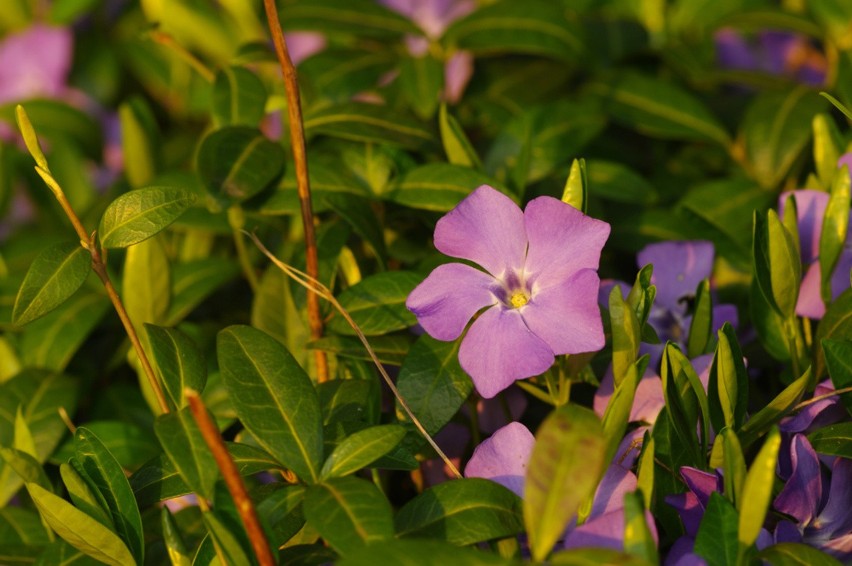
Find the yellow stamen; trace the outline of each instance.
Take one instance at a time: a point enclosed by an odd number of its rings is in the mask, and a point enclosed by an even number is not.
[[[514,308],[519,308],[525,305],[529,302],[529,295],[522,291],[517,291],[512,294],[510,301]]]

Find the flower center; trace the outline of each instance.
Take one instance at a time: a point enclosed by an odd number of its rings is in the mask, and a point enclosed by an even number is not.
[[[516,290],[511,294],[510,302],[513,308],[519,308],[527,304],[530,298],[528,294],[523,290]]]

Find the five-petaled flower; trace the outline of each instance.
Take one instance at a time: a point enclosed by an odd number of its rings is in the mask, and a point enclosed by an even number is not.
[[[609,224],[589,217],[558,199],[544,196],[530,201],[523,212],[510,198],[488,186],[481,186],[437,222],[434,238],[436,248],[444,254],[478,263],[482,270],[463,263],[450,263],[439,266],[409,295],[406,304],[426,331],[437,340],[452,341],[461,336],[469,320],[479,313],[461,342],[459,356],[460,365],[471,377],[480,395],[491,398],[517,380],[541,374],[551,366],[556,355],[595,351],[603,347],[604,339],[601,316],[596,300],[599,284],[597,271],[601,251],[610,231]]]

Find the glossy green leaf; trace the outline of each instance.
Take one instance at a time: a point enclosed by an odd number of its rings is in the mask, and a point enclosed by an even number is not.
[[[735,566],[737,562],[738,545],[737,534],[737,528],[738,514],[733,505],[718,492],[712,492],[710,496],[709,502],[702,518],[696,538],[693,552],[706,560],[708,566]]]
[[[135,471],[148,460],[161,452],[161,448],[151,433],[151,429],[129,422],[114,420],[89,420],[85,425],[87,429],[97,436],[124,469],[130,471]],[[74,438],[70,438],[51,455],[50,462],[55,463],[66,462],[75,455]]]
[[[569,19],[567,11],[560,8],[558,4],[543,0],[534,0],[521,4],[507,0],[503,0],[481,7],[449,27],[445,37],[447,41],[474,53],[493,54],[503,53],[541,55],[574,62],[583,52],[582,31],[575,21]]]
[[[302,504],[306,490],[304,486],[298,485],[288,485],[275,490],[272,494],[256,504],[257,512],[264,520],[270,529],[270,544],[275,548],[279,548],[292,538],[305,524]]]
[[[315,482],[318,477],[323,455],[322,432],[322,419],[317,393],[309,378],[287,350],[267,334],[247,326],[232,326],[220,331],[217,340],[217,353],[223,380],[242,423],[264,449],[304,481]]]
[[[841,340],[825,339],[821,341],[821,345],[829,375],[833,384],[835,389],[841,389],[852,387],[852,340]],[[852,415],[852,392],[839,396],[847,409]]]
[[[202,513],[202,519],[205,527],[215,544],[217,556],[221,555],[226,564],[238,566],[252,566],[249,552],[241,540],[246,536],[241,524],[232,525],[216,511]]]
[[[331,547],[338,552],[345,555],[350,551],[375,542],[393,537],[393,520],[390,505],[381,492],[371,483],[355,477],[341,477],[329,479],[308,489],[303,505],[305,518],[308,524],[314,527]]]
[[[830,187],[836,171],[838,160],[842,153],[843,143],[841,135],[832,117],[824,112],[814,116],[812,123],[813,135],[813,156],[818,177],[824,187]]]
[[[76,470],[71,464],[63,462],[60,466],[60,473],[64,485],[72,501],[76,507],[109,529],[115,532],[115,525],[110,514],[105,500],[100,493],[92,489],[84,478]]]
[[[718,342],[710,372],[708,387],[708,396],[710,403],[711,418],[715,429],[720,430],[726,426],[739,430],[742,426],[745,419],[748,397],[748,379],[742,353],[733,328],[727,321],[718,332]]]
[[[403,59],[399,66],[399,82],[401,90],[406,99],[409,106],[417,116],[424,120],[432,117],[438,107],[444,88],[444,63],[428,53],[419,57],[412,55]]]
[[[661,376],[667,416],[669,420],[671,433],[671,442],[678,450],[687,463],[691,466],[700,468],[703,464],[706,445],[703,435],[700,440],[696,436],[696,429],[698,422],[698,416],[699,404],[697,396],[687,375],[686,365],[691,365],[675,345],[668,343],[664,352],[661,368]]]
[[[204,185],[213,197],[220,200],[221,204],[242,202],[256,195],[273,184],[283,173],[285,159],[282,147],[266,138],[258,129],[245,126],[225,126],[206,135],[200,145],[197,158],[197,168]]]
[[[194,194],[183,188],[153,186],[133,190],[119,197],[108,206],[101,219],[98,233],[101,245],[107,248],[123,248],[142,242],[166,228],[188,209],[195,199]]]
[[[651,435],[650,431],[646,431],[643,437],[640,454],[638,459],[637,480],[637,489],[641,489],[645,500],[645,507],[650,509],[654,498],[655,470],[655,443],[654,439]]]
[[[251,71],[243,67],[232,66],[223,68],[217,73],[213,84],[211,105],[213,114],[219,126],[237,125],[252,126],[257,126],[265,114],[265,106],[267,95],[263,82]]]
[[[68,102],[45,97],[29,99],[25,105],[27,115],[35,131],[42,140],[50,140],[59,138],[72,140],[76,146],[82,149],[89,158],[100,161],[103,143],[102,130],[95,118],[82,109],[78,109]],[[9,124],[14,124],[16,103],[0,104],[0,118]]]
[[[770,505],[777,461],[781,440],[780,434],[776,428],[771,431],[751,465],[746,476],[742,491],[742,503],[740,510],[738,532],[738,539],[742,546],[749,547],[756,541]]]
[[[695,306],[687,340],[687,357],[694,358],[705,353],[712,334],[713,320],[713,306],[709,279],[705,279],[699,284],[695,298]]]
[[[381,363],[396,366],[401,365],[412,343],[412,336],[390,335],[388,336],[375,336],[368,338],[371,347]],[[325,351],[340,356],[368,361],[372,360],[360,340],[354,337],[340,336],[328,336],[318,340],[307,342],[307,348]]]
[[[832,275],[844,250],[849,225],[850,207],[850,190],[852,183],[848,166],[844,166],[836,172],[831,188],[831,193],[824,213],[819,243],[819,262],[821,278],[821,295],[824,303],[830,303],[832,298],[832,290],[831,285]]]
[[[323,135],[360,142],[370,142],[396,145],[410,149],[421,149],[431,147],[435,141],[435,135],[432,130],[407,114],[372,104],[357,102],[347,102],[337,105],[331,105],[307,112],[304,119],[305,130],[308,136]]]
[[[412,208],[442,212],[449,211],[478,186],[486,184],[499,189],[499,184],[488,176],[466,167],[444,163],[435,163],[421,166],[408,171],[395,184],[389,196],[393,201]]]
[[[650,566],[650,563],[637,556],[630,555],[616,550],[605,548],[578,548],[556,552],[550,558],[548,563],[556,565],[569,566],[595,566],[603,564],[609,564],[623,566]]]
[[[131,247],[127,250],[124,264],[122,292],[125,310],[144,343],[148,337],[144,332],[144,323],[162,324],[167,314],[171,296],[171,277],[169,261],[165,247],[160,238],[151,238]]]
[[[624,494],[624,509],[625,517],[624,546],[625,552],[639,557],[650,563],[659,563],[657,544],[647,522],[643,496],[641,492],[635,491]]]
[[[602,426],[607,442],[607,454],[606,461],[610,461],[617,451],[626,431],[634,401],[636,391],[640,378],[640,372],[643,373],[646,365],[646,359],[630,365],[620,384],[615,388],[602,417]]]
[[[472,548],[463,548],[440,541],[410,539],[398,540],[393,539],[372,544],[368,547],[354,550],[337,562],[341,566],[373,566],[377,564],[392,564],[400,566],[443,566],[450,564],[461,566],[507,566],[516,562],[501,557],[493,553],[478,551]]]
[[[154,428],[161,445],[186,484],[192,491],[209,500],[213,500],[213,490],[218,474],[218,468],[216,462],[188,408],[184,407],[180,410],[158,416]]]
[[[414,343],[400,370],[397,385],[401,395],[429,434],[434,435],[453,417],[470,394],[473,388],[472,381],[460,366],[458,360],[458,341],[450,342],[438,341],[427,335],[423,335]],[[399,405],[396,412],[400,419],[407,419]]]
[[[339,422],[356,422],[370,425],[378,423],[380,416],[380,388],[377,380],[355,379],[337,379],[325,382],[317,386],[323,418],[323,424],[327,425]]]
[[[407,432],[402,426],[389,424],[370,427],[352,434],[339,443],[326,460],[320,473],[320,477],[324,479],[348,475],[368,466],[392,450],[402,439]]]
[[[0,449],[0,457],[24,483],[29,483],[36,484],[47,490],[52,490],[51,484],[42,466],[37,459],[27,452],[14,448],[6,448],[4,447]]]
[[[345,175],[335,167],[320,161],[316,163],[312,161],[310,165],[309,174],[313,207],[315,213],[322,212],[328,209],[330,204],[329,198],[339,194],[369,197],[370,191],[359,183]],[[297,182],[294,169],[290,168],[285,173],[284,177],[278,185],[276,191],[260,206],[260,212],[264,214],[275,215],[289,214],[294,215],[300,214],[300,203],[298,195]]]
[[[461,546],[517,534],[523,530],[521,500],[517,495],[501,485],[481,478],[465,478],[443,483],[428,489],[410,501],[398,511],[395,521],[397,535],[402,538],[417,537],[440,539]]]
[[[639,324],[642,328],[643,339],[646,331],[650,330],[656,333],[647,323],[649,317],[656,297],[656,286],[651,284],[654,269],[653,265],[649,264],[642,267],[637,274],[633,285],[625,298],[626,302],[633,308]]]
[[[720,436],[723,448],[724,460],[724,493],[728,500],[738,509],[742,509],[744,503],[742,497],[745,479],[747,472],[745,461],[742,448],[735,432],[727,426],[720,432]]]
[[[482,164],[478,154],[457,119],[448,112],[446,105],[442,104],[439,111],[439,126],[442,143],[448,162],[452,164],[477,170],[481,170]]]
[[[639,322],[633,309],[623,300],[621,288],[617,285],[612,288],[609,297],[609,311],[612,334],[612,357],[614,382],[617,387],[625,377],[629,368],[637,359],[641,338]]]
[[[65,368],[110,308],[109,301],[99,293],[75,293],[54,311],[28,324],[21,334],[20,347],[22,360],[25,365],[61,371]]]
[[[193,340],[183,332],[175,328],[166,328],[146,323],[145,329],[166,395],[174,407],[180,408],[188,405],[183,392],[188,388],[200,393],[204,390],[207,377],[207,369],[203,354]]]
[[[824,339],[845,340],[852,339],[852,289],[845,289],[828,307],[817,329],[814,344],[821,344]],[[815,367],[814,374],[819,378],[825,374],[827,360],[821,348],[815,348]]]
[[[838,456],[852,459],[852,422],[841,422],[824,427],[808,434],[808,439],[816,452],[833,456]]]
[[[133,188],[139,188],[151,182],[157,174],[159,141],[156,120],[150,108],[143,98],[135,96],[120,105],[118,114],[121,128],[121,147],[124,159],[126,177]]]
[[[348,313],[366,336],[382,334],[406,328],[416,323],[416,317],[404,306],[409,293],[421,282],[421,277],[414,272],[394,271],[377,274],[367,277],[352,287],[340,293],[337,298],[340,304]],[[342,316],[336,315],[328,322],[328,329],[343,334],[354,335],[355,331]]]
[[[774,399],[752,416],[749,419],[738,433],[743,449],[747,450],[749,446],[791,411],[801,400],[805,392],[814,386],[814,375],[809,367],[804,374],[779,393]]]
[[[48,313],[59,306],[78,290],[85,280],[90,270],[91,260],[89,252],[76,243],[59,243],[44,249],[35,259],[27,272],[16,297],[13,309],[12,320],[14,324],[22,326]]]
[[[811,122],[816,115],[825,110],[825,102],[811,89],[803,85],[792,89],[786,89],[781,92],[768,92],[757,96],[749,107],[741,124],[741,134],[744,138],[746,155],[751,165],[752,177],[764,188],[774,188],[785,178],[794,162],[801,154],[811,137]]]
[[[372,249],[381,268],[386,269],[387,251],[382,227],[371,204],[368,200],[350,194],[340,193],[326,198],[326,203],[351,226],[354,232],[363,239],[366,244]]]
[[[561,200],[579,210],[585,214],[587,212],[588,196],[588,180],[586,170],[585,159],[575,159],[572,163],[570,170],[563,192]]]
[[[98,438],[90,431],[84,427],[80,427],[75,431],[76,461],[72,460],[75,470],[99,492],[105,501],[117,533],[127,545],[139,563],[143,562],[144,550],[144,541],[141,517],[132,490],[121,466]]]
[[[418,34],[419,30],[411,21],[396,12],[368,0],[315,0],[307,3],[296,3],[281,10],[282,25],[288,30],[315,30],[323,32],[340,32],[371,37],[391,37],[401,35],[405,33]]]
[[[608,108],[616,120],[645,134],[664,139],[695,140],[710,140],[726,148],[731,143],[729,134],[703,104],[691,94],[672,83],[632,72],[617,75],[617,80],[611,85],[599,85],[600,92],[608,102]]]
[[[755,276],[761,291],[769,304],[783,317],[790,318],[794,316],[801,278],[801,262],[794,241],[774,210],[769,210],[765,217],[756,210],[754,215],[753,252]]]
[[[841,566],[841,562],[835,558],[807,544],[801,543],[779,543],[768,547],[759,552],[754,558],[765,562],[773,566]]]
[[[600,421],[590,410],[569,404],[556,409],[541,425],[536,436],[536,442],[528,465],[523,506],[524,521],[530,542],[530,547],[534,560],[544,560],[581,504],[592,495],[604,468],[605,463],[606,443]]]
[[[167,552],[172,566],[191,566],[192,563],[179,529],[171,513],[168,508],[164,506],[161,510],[161,526],[163,534],[163,540],[166,546]]]
[[[82,511],[76,508],[65,500],[34,484],[27,484],[27,490],[42,516],[51,528],[63,539],[74,547],[104,563],[113,566],[125,566],[138,564],[126,545],[116,534]]]

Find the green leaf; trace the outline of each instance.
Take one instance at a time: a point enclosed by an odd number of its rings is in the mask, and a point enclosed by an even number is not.
[[[402,365],[397,382],[397,386],[402,397],[429,434],[434,435],[456,414],[473,389],[472,381],[460,366],[458,360],[459,341],[443,342],[424,334],[412,346]],[[400,419],[408,419],[399,405],[396,412]]]
[[[808,439],[816,452],[833,456],[838,456],[852,459],[852,422],[842,422],[821,428],[809,434]]]
[[[444,88],[444,63],[428,53],[421,56],[410,55],[402,59],[399,65],[399,79],[400,88],[408,103],[408,107],[412,109],[418,117],[425,120],[433,116],[441,98]]]
[[[399,178],[389,195],[394,202],[413,208],[442,212],[449,211],[480,185],[489,185],[500,190],[500,184],[486,175],[467,167],[443,163],[433,163],[414,168]]]
[[[102,157],[103,142],[102,137],[102,128],[93,116],[63,101],[46,98],[27,100],[26,105],[26,111],[34,130],[42,140],[66,139],[72,140],[75,145],[83,150],[88,158],[100,161]],[[0,104],[0,119],[10,124],[14,123],[17,103]]]
[[[664,351],[661,368],[661,375],[664,397],[672,435],[671,440],[688,464],[693,467],[701,467],[704,460],[704,452],[706,448],[706,442],[703,435],[700,443],[696,435],[696,425],[698,421],[698,400],[697,395],[687,376],[689,362],[674,344],[668,343]]]
[[[205,135],[198,150],[197,165],[198,173],[209,193],[223,205],[245,201],[271,186],[278,180],[283,172],[285,159],[282,147],[266,138],[260,131],[255,128],[244,126],[226,126]]]
[[[624,494],[625,531],[624,536],[624,548],[625,552],[643,559],[652,564],[659,563],[657,544],[648,526],[642,492],[636,491]]]
[[[233,66],[221,69],[216,75],[211,95],[212,114],[219,126],[239,125],[256,127],[265,114],[265,107],[267,95],[263,82],[251,71],[243,67]]]
[[[771,500],[778,454],[781,438],[777,428],[773,428],[751,465],[746,476],[742,492],[742,503],[739,516],[738,537],[741,547],[749,547],[756,541],[765,519]]]
[[[607,454],[606,461],[610,461],[617,451],[626,431],[634,401],[639,379],[640,372],[644,373],[647,360],[643,359],[629,366],[625,376],[619,385],[615,387],[602,417],[602,426],[607,442]]]
[[[760,212],[754,211],[753,252],[755,276],[761,291],[768,302],[781,317],[789,319],[795,315],[795,310],[801,279],[801,261],[794,241],[774,210],[769,210],[765,218]]]
[[[408,19],[394,11],[368,0],[314,0],[305,3],[299,2],[281,9],[281,20],[285,30],[315,30],[323,32],[339,32],[377,38],[398,36],[404,34],[420,34],[420,30]]]
[[[814,116],[812,123],[813,135],[813,156],[818,177],[823,187],[830,187],[837,170],[838,160],[842,153],[843,142],[842,137],[832,117],[824,112]]]
[[[613,161],[591,159],[586,160],[587,166],[588,185],[595,197],[625,204],[652,204],[658,200],[657,192],[653,185],[644,178],[624,164]]]
[[[609,313],[612,332],[612,359],[614,382],[616,388],[625,377],[630,367],[637,359],[641,339],[639,322],[633,309],[624,301],[620,287],[615,285],[609,295]]]
[[[370,190],[338,171],[339,166],[327,164],[322,161],[310,161],[309,176],[314,213],[326,211],[329,206],[329,198],[339,194],[367,197],[371,196]],[[278,185],[275,192],[261,205],[260,210],[261,214],[276,215],[288,214],[293,215],[300,214],[300,203],[298,195],[297,181],[294,169],[290,168],[285,173],[284,177]]]
[[[58,243],[43,250],[35,259],[27,272],[15,299],[12,316],[12,323],[22,326],[46,314],[62,304],[78,290],[85,280],[90,270],[91,260],[89,252],[76,243]]]
[[[747,472],[745,461],[742,448],[735,432],[731,428],[727,427],[720,432],[720,436],[723,448],[724,462],[724,492],[726,497],[736,508],[741,510],[744,506],[743,495],[744,484]]]
[[[412,326],[416,323],[416,318],[404,305],[409,294],[421,282],[421,278],[417,273],[402,271],[395,271],[376,274],[365,278],[352,287],[342,292],[337,299],[366,336],[378,335]],[[328,322],[328,329],[341,334],[354,335],[355,332],[342,316],[336,315]]]
[[[52,486],[41,464],[30,454],[20,449],[4,447],[0,449],[0,458],[26,483],[32,483],[40,486],[47,490],[51,490]]]
[[[720,430],[727,425],[737,431],[741,428],[745,419],[748,399],[748,379],[742,353],[736,337],[736,333],[730,323],[726,322],[718,332],[718,342],[710,372],[708,387],[708,397],[713,425],[716,430]]]
[[[747,450],[749,446],[791,411],[800,401],[805,392],[814,386],[814,375],[809,367],[803,375],[788,386],[763,408],[753,415],[749,419],[738,433],[743,449]]]
[[[852,340],[843,340],[825,339],[820,341],[826,365],[833,384],[835,389],[841,389],[852,387]],[[852,393],[847,393],[840,396],[840,400],[852,415]]]
[[[163,534],[163,540],[166,546],[167,552],[172,566],[191,566],[192,562],[183,540],[178,526],[168,508],[165,505],[161,510],[161,526]]]
[[[62,371],[105,315],[110,305],[103,295],[96,293],[79,293],[73,295],[54,311],[28,324],[21,334],[19,344],[22,361],[26,366]]]
[[[831,285],[832,275],[836,268],[845,244],[849,227],[850,205],[850,187],[851,183],[849,166],[844,166],[835,172],[834,180],[831,186],[831,193],[824,213],[819,244],[819,262],[821,278],[821,295],[823,300],[827,305],[832,299],[832,290]]]
[[[631,72],[616,75],[617,79],[610,85],[596,85],[596,89],[608,102],[608,108],[614,118],[620,122],[650,136],[665,139],[690,140],[707,140],[715,142],[724,147],[728,147],[731,141],[728,133],[702,102],[688,92],[669,82]]]
[[[308,489],[303,505],[305,518],[308,524],[317,530],[325,541],[335,550],[344,555],[353,550],[377,541],[393,538],[393,520],[390,504],[376,486],[364,480],[354,477],[341,477],[329,479]]]
[[[446,41],[459,47],[480,54],[524,54],[545,56],[568,61],[575,61],[583,52],[582,31],[577,23],[568,17],[568,11],[547,0],[532,0],[521,4],[508,0],[502,0],[479,8],[466,17],[454,23],[445,33]]]
[[[548,563],[556,565],[569,566],[595,566],[605,564],[609,565],[630,566],[650,566],[650,563],[637,556],[633,556],[616,550],[605,548],[581,548],[562,551],[556,553],[551,556]]]
[[[707,561],[708,566],[735,566],[737,562],[738,545],[737,534],[737,527],[738,515],[733,505],[718,492],[712,492],[695,540],[694,553],[699,555]]]
[[[90,431],[84,427],[78,427],[75,433],[76,461],[80,464],[74,468],[85,479],[103,496],[117,533],[130,549],[138,563],[142,563],[145,549],[141,516],[132,490],[121,466],[98,438]]]
[[[428,148],[435,143],[435,135],[431,130],[409,115],[401,112],[392,110],[385,106],[356,102],[347,102],[340,104],[320,107],[305,114],[304,125],[307,136],[323,135],[360,142],[371,142],[395,145],[414,150]]]
[[[757,96],[748,108],[741,124],[741,134],[744,140],[746,156],[751,166],[752,177],[764,188],[773,188],[786,178],[791,167],[811,138],[811,122],[816,115],[825,110],[825,102],[809,88],[803,85],[781,92],[768,92]]]
[[[188,388],[200,393],[204,390],[207,377],[207,369],[203,354],[193,340],[177,328],[166,328],[150,324],[145,324],[145,328],[152,351],[167,397],[175,408],[180,408],[188,406],[183,392]]]
[[[64,540],[81,551],[106,564],[113,566],[125,566],[138,564],[124,542],[113,532],[85,513],[79,510],[65,500],[34,484],[26,484],[29,494],[42,516],[51,528]]]
[[[76,507],[109,529],[115,532],[115,526],[110,514],[105,500],[100,493],[92,489],[84,478],[75,469],[71,464],[63,462],[60,466],[60,473],[64,484],[72,501]]]
[[[384,238],[383,230],[369,201],[354,195],[343,193],[339,193],[326,198],[326,202],[330,208],[343,218],[373,251],[382,270],[387,268],[387,251]]]
[[[91,420],[86,422],[86,428],[98,437],[104,445],[124,469],[134,472],[148,460],[161,452],[161,448],[151,433],[150,428],[137,425],[132,422],[109,420]],[[75,449],[72,437],[51,455],[50,461],[55,464],[66,462],[75,455]]]
[[[269,527],[270,543],[273,548],[279,548],[292,538],[305,524],[302,506],[306,487],[298,485],[287,485],[278,489],[257,504],[257,512]]]
[[[125,311],[145,344],[147,336],[144,332],[144,323],[162,324],[167,314],[171,296],[171,270],[166,250],[160,238],[151,238],[129,248],[126,253],[123,274],[122,294]]]
[[[535,444],[528,467],[523,505],[524,521],[529,538],[532,555],[535,560],[543,560],[563,533],[568,521],[577,511],[582,503],[592,496],[605,465],[606,442],[600,422],[593,412],[575,405],[569,404],[556,409],[542,424],[538,430]]]
[[[447,111],[446,104],[441,104],[439,115],[439,128],[444,151],[450,164],[477,170],[482,170],[482,163],[478,155],[457,119]]]
[[[463,548],[439,541],[410,539],[402,540],[391,539],[374,543],[367,547],[354,550],[337,562],[341,566],[373,566],[377,564],[393,564],[399,566],[444,566],[450,564],[457,566],[508,566],[516,563],[490,552],[484,552],[471,548]],[[627,566],[638,566],[631,564]]]
[[[239,268],[236,262],[222,258],[203,258],[172,266],[172,299],[169,304],[169,310],[166,319],[166,323],[172,325],[176,324],[188,315],[197,306],[222,285],[236,277],[239,272]]]
[[[828,307],[817,329],[814,344],[821,344],[824,339],[847,340],[852,338],[852,287],[841,293]],[[817,379],[821,378],[824,374],[826,369],[826,359],[821,348],[815,348],[815,368],[814,373]]]
[[[713,306],[709,279],[704,279],[699,285],[696,292],[695,303],[692,320],[687,341],[687,356],[691,359],[699,356],[705,353],[712,334],[713,320]]]
[[[585,160],[583,159],[574,159],[562,194],[561,200],[579,210],[585,214],[587,212],[588,196],[588,183]]]
[[[194,194],[184,188],[152,186],[133,190],[119,197],[108,206],[101,219],[98,231],[101,245],[107,248],[124,248],[141,242],[160,232],[176,220],[191,205],[195,198]]]
[[[253,564],[241,539],[246,538],[242,525],[232,525],[216,511],[209,511],[202,514],[202,521],[207,531],[214,542],[217,556],[221,554],[226,564],[237,566],[249,566]]]
[[[317,386],[323,418],[323,424],[327,425],[339,422],[355,422],[369,425],[378,424],[380,413],[381,395],[378,381],[373,379],[336,379],[327,381]]]
[[[397,535],[402,538],[419,537],[445,540],[455,545],[462,546],[493,539],[516,535],[523,530],[521,500],[516,494],[501,485],[482,478],[468,478],[454,480],[431,487],[410,501],[399,510],[395,520]]]
[[[214,493],[214,485],[218,477],[218,469],[216,462],[188,408],[184,407],[180,410],[159,416],[155,422],[154,428],[161,445],[186,484],[191,490],[207,500],[212,500]]]
[[[801,543],[779,543],[768,547],[759,552],[754,558],[768,563],[773,566],[841,566],[841,563],[833,557],[807,544]]]
[[[406,433],[405,427],[389,424],[370,427],[357,432],[347,437],[339,444],[335,448],[326,460],[320,473],[322,479],[345,476],[353,473],[369,465],[392,450],[402,439]]]
[[[391,335],[387,336],[373,336],[368,341],[381,363],[396,366],[401,365],[411,345],[412,337],[401,335]],[[339,356],[368,361],[372,360],[360,340],[354,337],[338,336],[333,335],[316,340],[307,343],[307,347],[332,353]]]
[[[126,177],[133,188],[139,188],[151,182],[156,177],[158,166],[158,134],[156,120],[150,108],[143,98],[138,96],[134,96],[119,106],[119,117],[121,129],[121,147],[124,159]]]
[[[264,449],[304,481],[317,482],[323,455],[322,420],[318,397],[309,377],[283,346],[265,333],[246,326],[230,326],[219,333],[217,339],[217,353],[223,380],[242,423]]]

